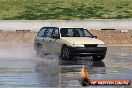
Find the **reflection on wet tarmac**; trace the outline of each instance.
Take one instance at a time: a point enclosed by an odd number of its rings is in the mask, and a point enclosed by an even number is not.
[[[20,48],[15,49],[16,47],[9,49],[1,49],[0,52],[5,53],[5,55],[1,54],[0,55],[0,88],[30,88],[59,87],[69,88],[70,87],[81,87],[81,86],[78,81],[78,77],[79,77],[82,66],[86,67],[85,68],[89,73],[89,78],[92,79],[128,79],[132,80],[132,74],[131,76],[132,70],[132,47],[109,47],[106,58],[102,61],[98,61],[94,62],[91,57],[85,57],[81,58],[77,57],[72,60],[63,60],[57,56],[55,55],[50,55],[43,58],[36,57],[33,51],[32,46],[28,47],[23,46],[22,48],[18,47]],[[14,52],[20,53],[16,55],[15,55],[12,50],[18,50]],[[114,87],[110,86],[106,88],[112,88]],[[124,87],[121,88],[130,88],[126,86]],[[121,87],[115,86],[115,88],[119,88]],[[96,88],[96,86],[92,86],[92,87],[93,88]],[[89,85],[88,88],[92,88],[90,86]],[[98,88],[102,88],[103,87],[98,87]]]
[[[75,60],[69,60],[71,61],[63,60],[59,59],[55,61],[53,60],[54,65],[53,63],[52,65],[52,59],[51,61],[48,57],[48,59],[43,59],[39,60],[37,64],[36,65],[36,71],[37,73],[42,75],[44,79],[48,77],[50,77],[47,84],[49,83],[50,84],[46,86],[64,86],[66,84],[67,86],[67,82],[71,81],[75,82],[73,81],[77,82],[76,85],[77,83],[79,87],[78,80],[79,79],[77,79],[82,67],[82,66],[86,66],[84,67],[88,70],[89,74],[105,74],[106,68],[105,70],[105,65],[103,61],[94,62],[94,61],[88,59],[92,59],[90,58],[81,59]],[[50,83],[49,81],[50,79]],[[52,83],[53,81],[53,85]],[[46,80],[45,81],[46,83]]]

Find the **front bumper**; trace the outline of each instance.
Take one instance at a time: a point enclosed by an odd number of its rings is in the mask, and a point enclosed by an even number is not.
[[[99,55],[105,55],[107,50],[107,47],[70,47],[70,50],[72,55],[81,56],[86,56]]]

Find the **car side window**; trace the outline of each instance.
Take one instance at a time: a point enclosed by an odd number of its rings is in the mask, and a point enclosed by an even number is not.
[[[53,29],[51,36],[51,37],[55,36],[59,36],[59,29]]]
[[[48,31],[50,30],[46,29],[44,33],[44,37],[47,37]]]
[[[44,35],[46,28],[41,28],[37,35],[39,37],[44,37]]]
[[[45,37],[51,37],[52,31],[53,33],[53,28],[49,28],[45,31],[44,36]]]

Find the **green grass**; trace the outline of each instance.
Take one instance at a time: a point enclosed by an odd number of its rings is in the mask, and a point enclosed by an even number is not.
[[[81,19],[125,19],[132,18],[132,0],[0,0],[0,19],[3,20],[7,19],[8,20],[46,20],[52,20],[50,19],[57,20],[62,20]]]

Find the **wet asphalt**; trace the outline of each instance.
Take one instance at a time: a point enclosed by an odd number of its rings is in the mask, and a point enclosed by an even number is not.
[[[74,60],[62,60],[59,56],[55,55],[48,55],[42,58],[36,56],[34,51],[32,45],[22,45],[18,46],[0,46],[0,88],[47,88],[51,87],[56,88],[80,88],[82,87],[79,82],[78,79],[80,76],[81,69],[84,65],[85,69],[85,70],[89,72],[89,79],[128,79],[132,80],[132,46],[122,46],[124,47],[118,46],[114,46],[108,47],[108,51],[106,57],[103,61],[94,61],[93,62],[92,57],[76,57],[72,59]],[[132,86],[86,86],[89,88],[103,88],[101,87],[108,88],[132,88]]]

